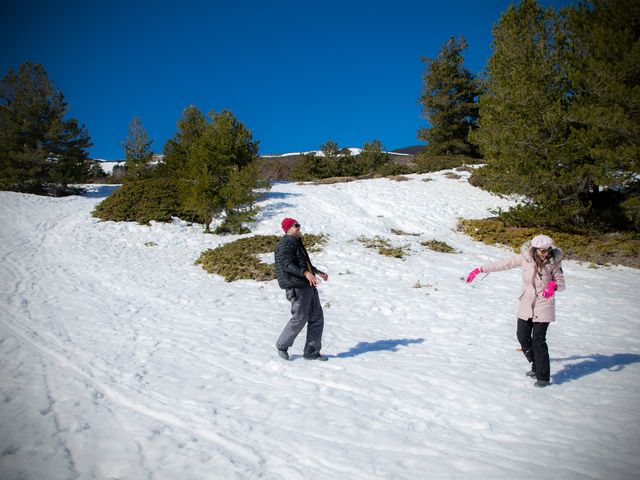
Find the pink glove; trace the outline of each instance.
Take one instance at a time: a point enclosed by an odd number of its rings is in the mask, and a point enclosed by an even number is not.
[[[554,295],[557,285],[555,281],[549,281],[547,286],[542,292],[542,296],[546,299],[550,298]]]
[[[466,283],[471,283],[480,272],[481,274],[481,269],[479,268],[475,268],[474,270],[469,273],[466,279]]]

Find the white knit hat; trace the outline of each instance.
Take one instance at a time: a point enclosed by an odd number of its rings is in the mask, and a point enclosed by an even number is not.
[[[537,235],[532,239],[531,243],[532,247],[540,249],[547,249],[553,246],[554,244],[553,240],[548,236],[546,235]]]

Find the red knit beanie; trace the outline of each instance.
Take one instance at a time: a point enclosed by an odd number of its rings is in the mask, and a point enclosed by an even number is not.
[[[284,218],[281,223],[281,226],[284,232],[286,233],[294,224],[298,223],[296,219],[290,218]]]

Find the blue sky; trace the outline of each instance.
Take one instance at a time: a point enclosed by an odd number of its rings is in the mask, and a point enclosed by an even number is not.
[[[425,65],[420,58],[434,56],[449,37],[463,35],[470,45],[465,52],[465,67],[480,73],[490,54],[491,28],[511,2],[499,0],[439,1],[241,1],[127,1],[98,2],[76,0],[60,2],[15,1],[3,8],[0,23],[0,75],[28,60],[43,64],[51,80],[62,90],[71,109],[69,114],[85,124],[94,144],[89,153],[92,158],[118,159],[123,157],[121,144],[133,115],[138,116],[153,141],[152,149],[160,153],[165,142],[174,135],[181,112],[190,103],[205,111],[229,109],[251,130],[263,154],[315,149],[330,138],[341,146],[361,147],[364,142],[378,138],[389,150],[417,144],[416,131],[426,125],[418,102]],[[569,0],[544,0],[542,4],[564,5]]]

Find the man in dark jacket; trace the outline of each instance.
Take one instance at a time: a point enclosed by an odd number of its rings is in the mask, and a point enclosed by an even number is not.
[[[316,275],[327,282],[328,275],[314,267],[303,244],[300,224],[295,219],[286,218],[280,223],[285,234],[277,243],[275,251],[275,264],[279,286],[286,291],[286,297],[291,303],[291,310],[292,316],[282,332],[276,343],[278,355],[285,360],[289,359],[288,348],[292,346],[295,339],[302,329],[307,325],[307,336],[303,355],[305,359],[326,361],[327,357],[320,354],[324,321],[323,312],[316,286],[318,282]]]

